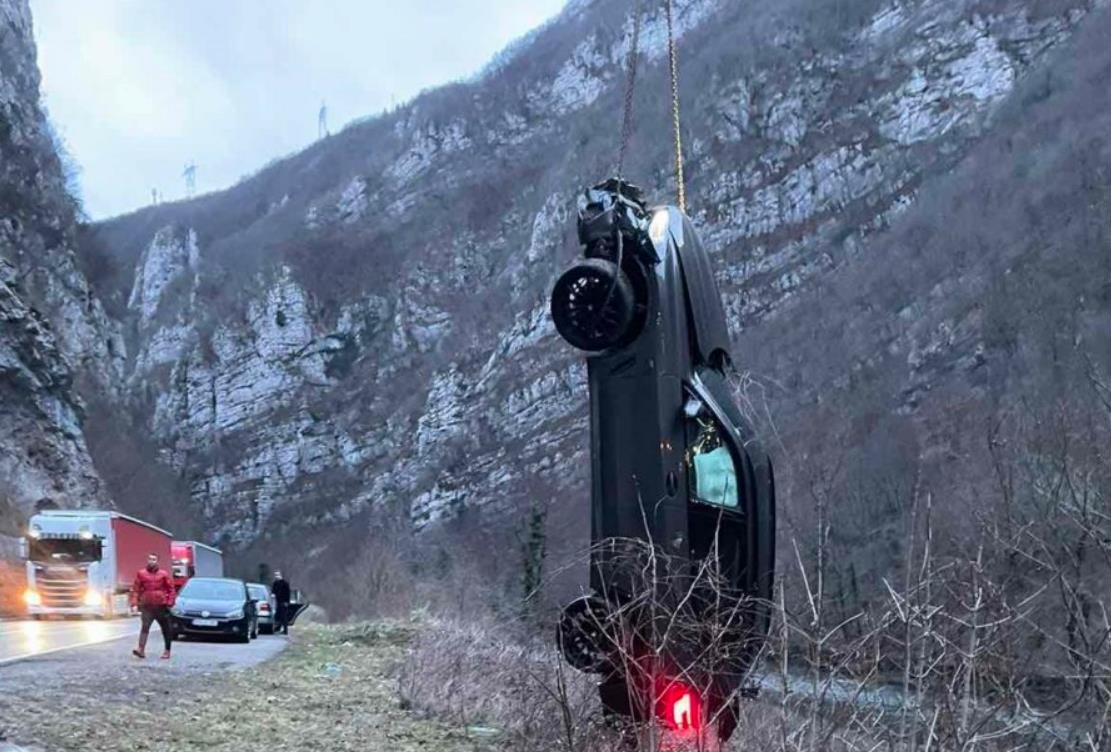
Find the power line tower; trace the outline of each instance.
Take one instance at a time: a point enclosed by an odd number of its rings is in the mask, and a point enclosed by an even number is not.
[[[186,192],[187,197],[191,198],[195,195],[196,185],[196,175],[197,167],[194,161],[190,161],[185,167],[182,174],[185,180]]]
[[[327,124],[327,108],[326,103],[322,100],[318,115],[318,139],[329,136],[330,134]]]

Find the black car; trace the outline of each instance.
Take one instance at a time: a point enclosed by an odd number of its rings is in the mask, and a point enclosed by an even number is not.
[[[613,655],[619,639],[608,634],[615,613],[628,613],[637,596],[635,581],[646,571],[638,557],[647,551],[672,576],[652,578],[660,600],[674,599],[700,619],[727,599],[743,605],[742,616],[730,628],[728,654],[701,684],[703,712],[720,718],[719,733],[727,739],[734,726],[733,700],[768,631],[775,546],[775,496],[771,462],[752,428],[743,418],[730,384],[731,350],[725,315],[711,263],[688,217],[673,205],[648,209],[637,188],[612,180],[587,190],[580,205],[577,230],[585,253],[555,282],[550,309],[557,330],[568,343],[586,353],[590,391],[592,536],[590,593],[566,607],[560,622],[560,646],[567,660],[578,668],[600,674],[601,699],[608,712],[642,718],[652,712],[630,700],[655,690],[637,687],[626,661]],[[713,597],[681,599],[688,582],[711,563],[720,576]],[[703,645],[670,645],[659,672],[680,673],[674,666],[688,664],[682,653],[698,655]],[[650,633],[651,619],[645,616],[631,631]]]
[[[241,580],[226,578],[192,578],[181,588],[171,611],[172,627],[175,638],[186,636],[231,636],[243,643],[258,636],[258,617],[255,603],[250,596],[246,584]]]

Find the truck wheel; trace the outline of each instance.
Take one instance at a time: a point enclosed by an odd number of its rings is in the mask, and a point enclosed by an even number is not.
[[[615,346],[628,334],[635,313],[635,297],[631,283],[625,273],[613,262],[598,258],[589,258],[579,262],[560,277],[553,288],[550,304],[551,314],[557,331],[571,345],[581,350],[595,352]]]

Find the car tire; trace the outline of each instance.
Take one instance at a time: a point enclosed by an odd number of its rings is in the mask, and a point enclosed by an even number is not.
[[[636,300],[632,284],[624,271],[611,261],[599,258],[588,258],[578,262],[558,279],[551,294],[550,307],[552,318],[558,333],[570,344],[578,349],[589,352],[598,352],[618,345],[630,333],[636,308]]]

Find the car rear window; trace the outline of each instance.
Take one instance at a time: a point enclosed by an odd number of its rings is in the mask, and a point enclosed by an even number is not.
[[[267,590],[264,586],[254,585],[248,585],[248,591],[253,599],[267,599],[269,595]]]

